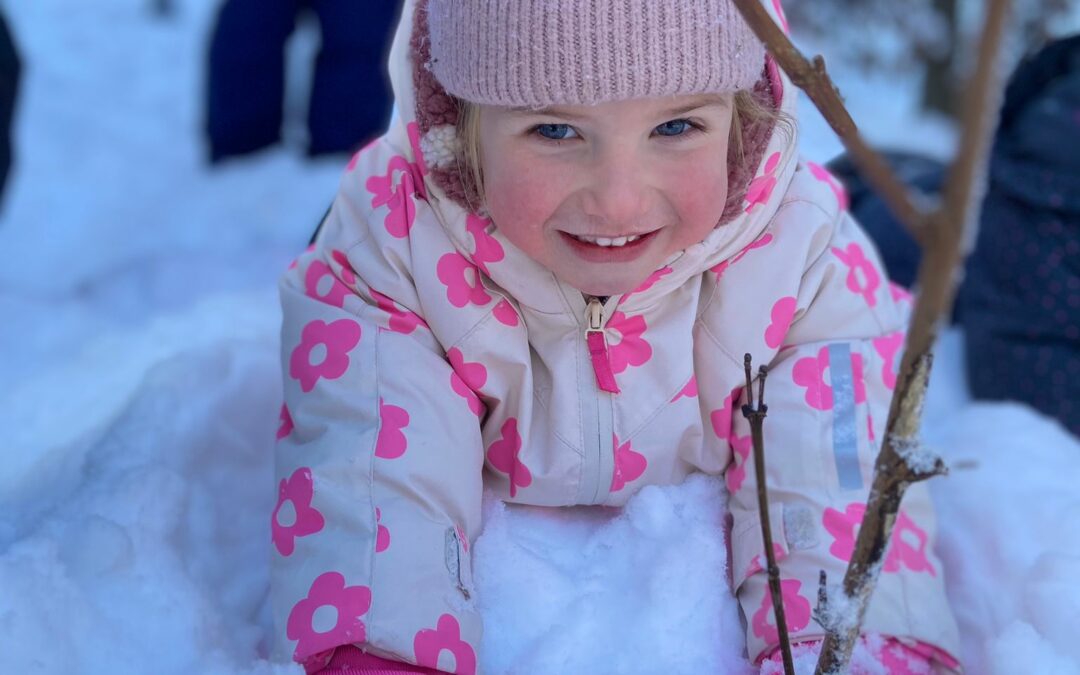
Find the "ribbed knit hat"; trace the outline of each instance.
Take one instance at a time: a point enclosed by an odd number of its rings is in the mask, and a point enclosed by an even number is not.
[[[430,34],[430,66],[436,79],[450,94],[473,103],[529,107],[542,107],[556,104],[587,105],[618,100],[692,94],[729,92],[751,89],[761,77],[766,51],[730,0],[429,0],[427,11]]]

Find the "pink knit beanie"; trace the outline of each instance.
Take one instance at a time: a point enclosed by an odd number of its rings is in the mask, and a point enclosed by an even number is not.
[[[609,101],[679,95],[728,92],[751,89],[760,78],[766,51],[730,0],[429,0],[427,9],[430,34],[430,69],[449,94],[474,103],[510,106],[539,107],[556,104],[590,105]]]

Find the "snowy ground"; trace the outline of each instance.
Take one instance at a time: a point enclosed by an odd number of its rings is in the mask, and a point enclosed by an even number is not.
[[[0,673],[33,673],[297,673],[298,669],[266,662],[268,518],[273,502],[271,460],[279,393],[275,277],[305,242],[333,193],[341,161],[306,162],[280,148],[209,172],[201,160],[198,105],[204,40],[214,0],[175,0],[180,12],[168,21],[148,14],[149,0],[7,0],[5,6],[27,63],[17,128],[18,162],[0,219],[0,314],[8,319],[0,326],[0,425],[7,433],[0,479]],[[746,672],[737,610],[723,583],[726,553],[714,530],[725,508],[719,482],[698,476],[679,488],[645,489],[623,512],[487,507],[487,532],[477,543],[476,575],[489,627],[481,655],[489,673]],[[928,439],[962,467],[935,485],[943,531],[941,547],[971,673],[1080,673],[1080,644],[1072,637],[1080,620],[1080,443],[1022,406],[972,404],[963,390],[958,336],[950,335],[943,346],[928,414]],[[951,142],[947,126],[913,121],[903,84],[854,78],[845,93],[872,138],[927,149]],[[824,159],[837,147],[819,122],[807,121],[808,153]],[[630,605],[624,590],[650,589],[643,603]]]

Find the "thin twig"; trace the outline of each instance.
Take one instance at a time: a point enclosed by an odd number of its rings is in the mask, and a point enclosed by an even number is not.
[[[742,407],[742,414],[750,422],[752,436],[759,511],[769,586],[785,672],[786,675],[795,675],[790,641],[786,621],[779,567],[775,557],[769,514],[764,452],[763,425],[768,409],[764,401],[765,382],[768,372],[765,366],[759,368],[759,393],[757,406],[755,408],[752,381],[752,357],[748,352],[744,357],[744,365],[748,403]]]
[[[771,18],[759,0],[733,0],[735,4],[759,39],[764,43],[778,64],[788,75],[792,82],[806,93],[838,136],[860,173],[883,200],[891,213],[921,245],[925,245],[925,233],[928,228],[926,216],[917,206],[917,201],[904,183],[898,179],[883,158],[866,143],[846,108],[836,86],[829,77],[823,56],[815,56],[812,62],[806,59]]]

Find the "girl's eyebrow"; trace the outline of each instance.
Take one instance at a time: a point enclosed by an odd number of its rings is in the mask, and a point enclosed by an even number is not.
[[[724,96],[716,94],[703,94],[682,105],[672,108],[659,111],[655,116],[670,117],[675,117],[700,108],[711,106],[729,107],[729,103]],[[556,106],[547,106],[542,108],[518,107],[510,107],[509,112],[514,115],[527,116],[548,116],[561,118],[569,120],[584,120],[586,116],[577,114]]]

